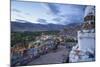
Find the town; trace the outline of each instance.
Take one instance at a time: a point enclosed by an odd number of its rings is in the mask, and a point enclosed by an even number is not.
[[[16,18],[11,18],[13,19],[11,22],[11,66],[20,66],[35,65],[52,64],[71,63],[82,62],[86,62],[95,61],[95,6],[89,5],[68,5],[70,4],[65,5],[59,4],[61,5],[55,4],[47,4],[49,5],[42,3],[31,3],[33,6],[33,4],[39,6],[37,7],[39,8],[28,6],[34,10],[29,9],[31,10],[29,11],[33,11],[32,15],[36,15],[36,19],[31,18],[30,22],[28,21],[31,16],[26,16],[26,18],[25,17],[23,21],[22,18],[23,20],[22,16],[20,19],[15,13]],[[42,14],[38,14],[39,10],[38,12],[39,9],[44,9],[39,12]],[[57,8],[57,7],[62,8],[62,11]],[[66,11],[66,10],[63,11],[64,8],[69,10]],[[13,13],[17,11],[13,9]],[[20,4],[17,1],[16,4]],[[27,4],[26,1],[24,5],[26,5]],[[51,10],[46,9],[46,7],[50,9]],[[41,16],[45,18],[43,18],[41,20]],[[71,8],[67,7],[69,6],[73,8]],[[48,12],[51,12],[49,15]],[[43,14],[41,13],[43,10]],[[21,9],[19,10],[22,10],[23,13],[23,10]],[[44,11],[48,10],[47,11],[47,12]],[[35,13],[36,11],[37,13],[37,14]],[[22,3],[24,2],[20,2]],[[20,7],[22,8],[24,7]],[[74,9],[74,13],[73,11]],[[24,12],[23,14],[25,14]],[[37,17],[38,15],[38,19]],[[16,6],[15,7],[16,9]],[[66,14],[63,14],[64,13]],[[27,17],[27,20],[26,19]],[[16,21],[13,21],[14,20]]]

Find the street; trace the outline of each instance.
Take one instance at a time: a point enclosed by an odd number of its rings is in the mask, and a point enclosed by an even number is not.
[[[68,54],[68,52],[65,46],[59,46],[57,50],[56,51],[52,51],[44,55],[42,55],[38,58],[34,60],[27,64],[30,65],[38,65],[41,64],[39,65],[44,64],[54,64],[63,63],[66,58],[67,58]]]

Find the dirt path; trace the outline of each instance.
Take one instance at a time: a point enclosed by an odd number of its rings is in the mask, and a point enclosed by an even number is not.
[[[29,63],[28,64],[28,65],[32,65],[43,64],[52,64],[56,63],[54,64],[58,63],[62,63],[65,55],[67,56],[68,52],[66,48],[64,47],[66,46],[59,46],[59,48],[55,51],[53,51],[44,55],[42,55],[38,58]]]

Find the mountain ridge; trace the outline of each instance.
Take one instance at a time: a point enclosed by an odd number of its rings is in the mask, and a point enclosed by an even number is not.
[[[27,31],[31,32],[38,31],[59,31],[64,29],[65,28],[69,29],[70,30],[74,29],[72,30],[76,29],[80,29],[82,23],[71,23],[67,25],[53,24],[54,23],[46,24],[42,24],[38,23],[40,24],[36,23],[30,23],[32,22],[28,23],[30,22],[22,23],[18,21],[11,21],[11,31],[14,32],[22,32]]]

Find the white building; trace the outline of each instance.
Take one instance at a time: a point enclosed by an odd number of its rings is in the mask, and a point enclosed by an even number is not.
[[[78,42],[79,50],[81,50],[86,52],[87,51],[91,51],[89,52],[93,51],[94,51],[95,47],[95,35],[93,31],[91,31],[87,30],[86,32],[84,31],[85,32],[78,31]],[[88,34],[88,32],[89,32],[89,33]],[[94,52],[92,52],[92,53],[93,53]]]
[[[78,31],[78,37],[77,35],[78,40],[78,44],[72,48],[72,52],[71,50],[69,57],[69,62],[74,62],[89,61],[95,61],[95,30],[94,26],[95,22],[95,9],[94,11],[95,7],[93,6],[87,6],[85,11],[84,22],[87,24],[89,24],[87,25],[91,27],[87,27],[86,25],[84,26],[88,28],[83,28],[83,30],[82,31]]]

